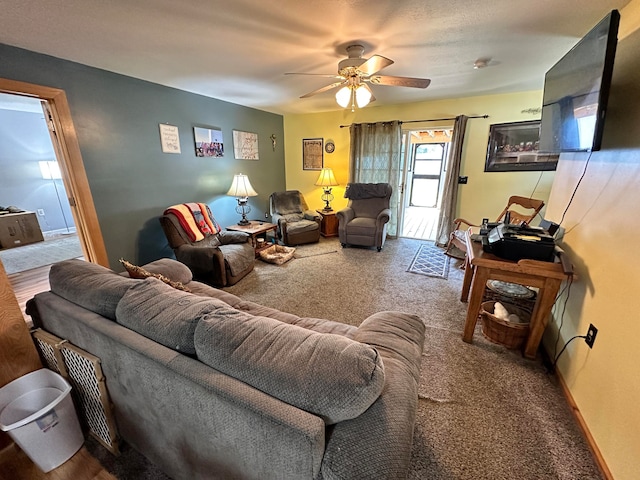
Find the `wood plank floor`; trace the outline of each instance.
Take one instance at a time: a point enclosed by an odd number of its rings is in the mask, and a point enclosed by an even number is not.
[[[31,326],[31,320],[30,316],[26,315],[25,310],[27,301],[32,298],[35,294],[49,290],[49,283],[48,276],[51,265],[45,266],[29,270],[8,275],[8,279],[11,284],[26,322]]]
[[[46,474],[40,471],[24,452],[13,444],[0,451],[0,480],[118,480],[112,475],[83,447],[70,459],[61,466]],[[48,276],[51,265],[7,275],[11,284],[26,322],[31,326],[31,318],[24,313],[26,302],[38,293],[49,290]]]
[[[435,240],[437,224],[439,212],[438,208],[420,207],[407,207],[405,210],[402,234],[403,237],[427,240]]]
[[[104,469],[98,461],[83,447],[69,460],[57,468],[47,473],[43,473],[29,458],[24,452],[13,444],[0,452],[0,480],[117,480],[117,478]]]

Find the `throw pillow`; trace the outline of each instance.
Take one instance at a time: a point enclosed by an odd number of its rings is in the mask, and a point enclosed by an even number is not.
[[[116,310],[116,322],[132,330],[165,346],[186,354],[192,355],[196,353],[194,343],[194,334],[196,326],[202,316],[226,305],[223,301],[211,298],[202,297],[174,289],[153,277],[148,277],[127,290],[118,304]]]
[[[298,408],[319,415],[328,425],[359,416],[379,397],[384,385],[384,369],[382,360],[376,349],[369,345],[357,342],[339,335],[320,333],[265,317],[255,317],[247,313],[227,308],[221,308],[203,317],[196,327],[195,346],[198,359],[212,367]]]
[[[170,286],[176,289],[187,292],[191,291],[182,283],[173,281],[165,276],[159,273],[153,273],[146,270],[143,267],[137,266],[121,258],[119,261],[125,268],[129,274],[131,278],[139,279],[143,279],[153,277],[158,279]]]

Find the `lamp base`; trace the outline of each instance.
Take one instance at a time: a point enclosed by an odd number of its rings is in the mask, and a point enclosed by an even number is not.
[[[237,224],[242,226],[246,226],[250,224],[251,222],[245,218],[242,218]]]
[[[326,206],[321,210],[324,212],[331,212],[334,210],[331,208],[332,207],[328,205]]]

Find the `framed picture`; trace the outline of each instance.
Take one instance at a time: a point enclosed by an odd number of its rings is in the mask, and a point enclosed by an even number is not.
[[[223,138],[221,129],[216,128],[194,127],[195,153],[197,157],[223,157],[224,153]]]
[[[235,159],[254,160],[259,160],[258,147],[258,135],[255,133],[233,130],[234,155]]]
[[[537,171],[556,170],[559,155],[543,154],[538,153],[539,143],[540,120],[498,124],[490,125],[489,139],[484,172],[527,171]]]
[[[179,137],[178,127],[176,126],[165,124],[159,124],[159,125],[162,153],[170,153],[179,154],[181,153]]]
[[[321,170],[323,166],[323,138],[311,138],[309,139],[303,139],[303,143],[302,147],[303,153],[303,170]]]

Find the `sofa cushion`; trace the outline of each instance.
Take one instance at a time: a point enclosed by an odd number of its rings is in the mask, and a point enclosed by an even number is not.
[[[125,268],[130,277],[138,279],[144,279],[149,277],[153,277],[158,279],[170,286],[179,290],[189,292],[190,290],[181,282],[172,280],[166,276],[160,273],[154,273],[149,271],[142,267],[132,264],[126,260],[121,258],[119,261]]]
[[[194,334],[197,323],[203,315],[227,304],[219,300],[195,295],[174,289],[155,277],[149,277],[128,289],[118,304],[116,310],[116,319],[118,323],[132,330],[165,346],[186,354],[192,355],[196,353],[194,343]]]
[[[104,317],[115,320],[116,316],[116,308],[118,303],[127,290],[139,281],[124,277],[103,266],[77,259],[72,259],[56,263],[50,269],[49,276],[50,290],[57,295]]]
[[[160,274],[175,282],[179,282],[185,285],[193,280],[193,275],[190,269],[184,264],[171,258],[162,258],[146,264],[142,266],[145,270],[154,274]]]
[[[384,385],[384,369],[381,358],[375,348],[338,335],[320,333],[265,317],[255,317],[247,313],[223,307],[204,316],[196,327],[195,344],[198,359],[212,367],[219,370],[287,403],[322,417],[326,423],[331,424],[359,416],[379,397]]]

